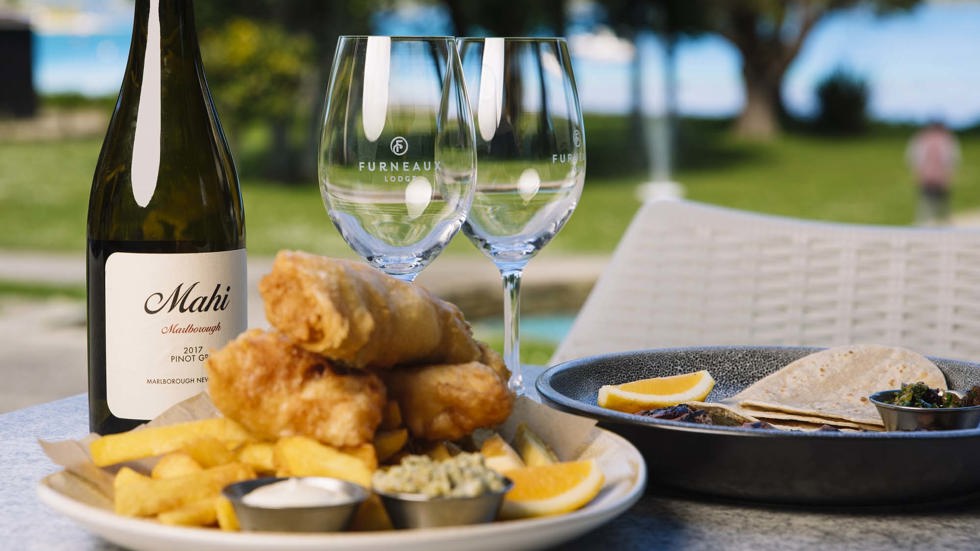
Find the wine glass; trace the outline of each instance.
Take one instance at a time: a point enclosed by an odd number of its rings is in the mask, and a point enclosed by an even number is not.
[[[510,388],[519,394],[524,392],[519,350],[520,283],[523,269],[530,259],[556,235],[570,217],[581,195],[585,174],[585,148],[582,118],[566,41],[559,38],[460,38],[460,54],[476,128],[476,144],[479,169],[475,197],[462,231],[496,264],[501,273],[504,287],[505,362],[511,371]]]
[[[474,127],[467,100],[455,40],[450,37],[343,36],[338,41],[323,119],[318,162],[321,195],[330,218],[348,244],[372,265],[393,276],[410,281],[443,250],[461,226],[472,200],[476,167]]]

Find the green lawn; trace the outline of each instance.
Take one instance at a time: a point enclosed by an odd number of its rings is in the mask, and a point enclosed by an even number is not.
[[[675,178],[686,186],[688,198],[703,202],[811,219],[878,224],[909,224],[913,218],[916,194],[902,157],[909,131],[879,129],[869,136],[857,139],[836,139],[790,134],[768,145],[734,141],[719,123],[687,122],[682,126],[679,169]],[[86,206],[100,138],[49,143],[14,143],[0,141],[0,219],[7,231],[0,233],[0,248],[82,252],[84,245]],[[628,147],[626,120],[609,117],[588,117],[589,174],[582,199],[569,224],[548,248],[568,253],[612,251],[637,207],[636,184],[646,179],[641,155]],[[242,173],[249,252],[266,256],[282,248],[300,248],[326,254],[351,255],[323,211],[315,182],[288,185],[265,181]],[[963,159],[954,196],[954,211],[980,209],[980,135],[961,136]],[[461,238],[450,247],[449,254],[478,254]]]
[[[677,180],[685,185],[689,199],[774,214],[829,221],[904,225],[912,222],[916,198],[914,185],[902,158],[910,129],[877,128],[871,135],[856,139],[833,139],[792,133],[770,144],[742,143],[730,137],[723,123],[686,121],[681,126]],[[62,251],[82,254],[85,241],[85,221],[89,190],[101,142],[100,138],[49,143],[16,143],[0,141],[0,218],[6,231],[0,233],[0,249]],[[598,253],[611,252],[639,205],[635,186],[647,179],[642,152],[631,146],[626,119],[609,117],[588,117],[586,122],[589,165],[586,187],[575,215],[548,248],[552,251]],[[248,248],[252,255],[270,255],[282,248],[302,249],[330,255],[354,257],[326,216],[315,182],[289,185],[258,179],[249,171],[254,162],[240,162],[246,214]],[[963,157],[953,201],[954,211],[980,210],[980,133],[960,137]],[[83,297],[82,289],[0,282],[0,295]],[[534,363],[546,363],[555,343],[522,340],[522,359]],[[463,237],[454,241],[446,254],[480,255]],[[483,332],[479,336],[500,350],[501,335]]]
[[[56,297],[84,300],[86,296],[86,290],[84,284],[75,285],[44,284],[16,282],[0,281],[0,297],[5,296],[14,296],[28,298],[33,298],[46,299]]]

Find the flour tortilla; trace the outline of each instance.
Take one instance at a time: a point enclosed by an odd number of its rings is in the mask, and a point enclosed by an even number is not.
[[[923,382],[933,388],[947,389],[947,383],[943,374],[935,364],[920,354],[901,348],[876,345],[851,345],[824,350],[799,359],[748,387],[725,402],[752,416],[764,417],[766,412],[794,414],[802,421],[831,424],[836,420],[877,427],[882,427],[882,420],[867,396],[877,391],[900,388],[903,383]]]
[[[817,424],[797,421],[766,421],[771,425],[778,430],[791,431],[816,432],[823,427],[826,423]],[[857,433],[866,430],[882,431],[881,427],[877,427],[873,429],[858,429],[846,427],[834,426],[841,432]]]
[[[817,429],[824,425],[829,425],[837,428],[846,429],[881,431],[883,427],[881,423],[875,425],[858,423],[841,419],[811,414],[804,415],[763,409],[757,409],[753,407],[741,406],[736,410],[744,415],[750,415],[774,425],[785,425],[803,429]]]

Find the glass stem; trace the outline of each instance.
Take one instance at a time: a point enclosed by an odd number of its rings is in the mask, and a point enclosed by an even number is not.
[[[517,395],[525,394],[520,358],[520,333],[519,329],[520,321],[520,285],[522,273],[522,269],[502,269],[501,273],[503,281],[504,293],[504,357],[505,363],[511,374],[508,384],[508,388]]]
[[[387,274],[397,279],[411,283],[413,283],[418,274],[417,271],[413,273],[391,273]]]

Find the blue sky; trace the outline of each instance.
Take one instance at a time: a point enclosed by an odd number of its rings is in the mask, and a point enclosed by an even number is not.
[[[812,114],[815,105],[813,89],[819,80],[839,66],[867,78],[871,88],[870,112],[878,119],[918,122],[939,115],[955,126],[964,126],[980,123],[980,2],[958,2],[928,2],[910,13],[880,17],[867,10],[851,10],[828,17],[815,29],[784,81],[783,94],[790,111],[802,115]],[[35,82],[41,91],[78,91],[88,94],[111,94],[117,90],[124,70],[131,22],[131,8],[120,2],[111,0],[104,5],[80,32],[61,26],[42,28],[37,39]],[[681,113],[705,116],[729,116],[739,111],[743,101],[738,52],[717,35],[683,40],[678,51],[678,95]],[[573,55],[583,108],[589,111],[621,112],[629,106],[627,63],[595,60]],[[661,51],[655,38],[649,37],[641,43],[645,72],[645,87],[648,107],[655,110],[662,98]],[[378,24],[389,34],[432,32],[417,21],[379,19]],[[432,17],[422,18],[430,26]]]

